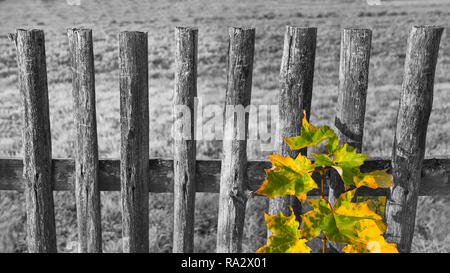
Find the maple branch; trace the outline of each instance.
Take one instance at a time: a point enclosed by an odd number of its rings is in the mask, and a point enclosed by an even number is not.
[[[321,195],[323,198],[324,186],[324,181],[325,171],[323,168],[321,171]]]

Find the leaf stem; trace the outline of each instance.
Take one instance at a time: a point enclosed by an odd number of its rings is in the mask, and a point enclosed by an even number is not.
[[[322,247],[322,253],[325,254],[326,252],[326,246],[327,238],[325,235],[323,239],[322,237],[323,247],[322,245],[323,249]]]
[[[321,195],[323,198],[324,190],[324,181],[325,171],[323,168],[320,173],[321,175]]]

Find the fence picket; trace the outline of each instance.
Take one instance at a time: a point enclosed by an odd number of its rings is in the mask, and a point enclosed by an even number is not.
[[[72,90],[74,105],[74,112],[76,132],[75,141],[76,152],[75,153],[75,192],[77,208],[78,238],[78,251],[82,253],[87,252],[102,252],[101,220],[100,209],[100,192],[98,186],[98,153],[97,130],[95,98],[95,87],[94,60],[92,36],[92,30],[88,29],[80,29],[72,28],[67,31],[69,42],[72,78]]]
[[[57,252],[56,239],[53,196],[52,171],[52,160],[48,94],[46,60],[44,31],[35,29],[17,29],[15,36],[19,77],[19,87],[21,95],[23,112],[23,139],[24,167],[23,174],[26,180],[25,192],[27,217],[27,244],[29,252]]]
[[[175,86],[173,102],[174,106],[174,212],[174,231],[173,252],[178,253],[193,253],[194,223],[195,195],[196,149],[196,142],[194,138],[194,99],[197,95],[197,50],[198,30],[194,28],[177,27],[175,31],[176,44],[175,53]]]
[[[370,54],[371,50],[372,31],[370,29],[358,28],[346,28],[342,31],[341,44],[341,50],[339,76],[339,82],[338,97],[335,121],[336,132],[340,140],[340,144],[347,143],[355,148],[358,152],[362,152],[362,144],[363,136],[369,73]],[[341,179],[337,173],[330,173],[328,180],[330,191],[329,200],[332,205],[344,191],[344,186]]]
[[[303,116],[302,110],[306,110],[307,119],[309,120],[311,105],[313,85],[316,46],[317,28],[311,27],[295,27],[287,26],[285,31],[284,46],[280,72],[280,91],[278,100],[279,112],[278,132],[277,137],[279,154],[296,158],[299,153],[306,156],[308,152],[306,148],[299,151],[290,150],[289,146],[285,143],[281,137],[289,138],[301,135],[302,120]],[[278,197],[270,200],[268,214],[275,215],[281,212],[285,215],[291,215],[290,205],[293,209],[298,220],[301,220],[299,216],[301,213],[301,204],[296,197],[288,196],[284,197]],[[268,229],[267,238],[273,233]]]
[[[399,105],[392,158],[392,172],[395,185],[391,188],[390,197],[387,201],[385,211],[388,228],[385,234],[386,240],[395,243],[400,252],[410,252],[414,231],[416,212],[425,148],[427,128],[430,114],[432,109],[434,78],[439,49],[440,41],[443,31],[443,27],[427,26],[415,26],[410,30],[406,55],[404,76],[400,101]]]
[[[121,184],[122,220],[123,252],[149,252],[149,192],[148,188],[149,174],[149,111],[148,88],[148,42],[147,33],[134,31],[134,32],[124,31],[119,35],[120,107],[121,139],[121,157],[120,170]]]
[[[255,29],[251,28],[229,28],[228,78],[225,103],[224,122],[223,155],[221,170],[220,191],[218,224],[217,237],[217,253],[232,253],[241,252],[242,248],[242,239],[247,198],[248,182],[246,176],[247,156],[246,152],[248,131],[248,114],[245,109],[250,104],[251,92],[255,35]],[[235,111],[237,117],[235,120]]]

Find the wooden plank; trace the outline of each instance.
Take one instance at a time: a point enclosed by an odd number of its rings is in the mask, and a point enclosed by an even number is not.
[[[218,218],[217,241],[217,253],[236,253],[241,252],[247,194],[248,183],[245,170],[247,165],[247,156],[246,152],[248,132],[248,115],[244,109],[250,105],[254,53],[255,35],[255,28],[229,28],[229,37],[227,86],[225,102],[224,123],[223,155],[220,185],[219,212]]]
[[[295,27],[287,26],[285,31],[284,46],[280,72],[280,91],[278,100],[279,112],[278,132],[277,136],[278,146],[278,153],[284,156],[297,157],[299,153],[307,156],[307,148],[300,150],[291,150],[281,137],[289,138],[301,135],[302,120],[303,116],[302,110],[306,110],[306,114],[308,121],[310,115],[313,85],[317,32],[317,28],[311,27]],[[275,215],[281,212],[285,215],[291,215],[290,206],[293,208],[296,217],[300,222],[301,218],[302,210],[300,201],[295,196],[288,196],[284,197],[277,197],[269,201],[269,214]],[[271,236],[272,232],[268,229],[267,237]]]
[[[426,158],[423,162],[421,184],[419,191],[419,196],[445,196],[450,194],[450,158],[446,157]],[[149,160],[149,175],[152,179],[148,180],[149,192],[158,193],[170,193],[174,191],[173,166],[173,160],[155,158]],[[221,160],[196,160],[196,192],[213,193],[219,193],[221,165]],[[23,163],[21,159],[0,158],[0,190],[9,191],[25,191],[25,180],[22,176]],[[75,177],[74,173],[75,165],[74,160],[66,159],[53,159],[52,180],[54,191],[74,191]],[[99,191],[120,191],[120,161],[109,159],[99,160]],[[261,185],[265,177],[264,169],[269,169],[272,164],[267,161],[248,161],[246,172],[248,180],[248,189],[255,192]],[[369,158],[360,169],[365,172],[390,168],[391,162],[389,158]],[[365,195],[386,195],[387,191],[366,189],[360,194]],[[319,192],[314,191],[309,195],[317,196]],[[328,194],[328,188],[325,184],[325,193]]]
[[[92,30],[88,29],[80,29],[72,28],[67,31],[69,42],[70,64],[72,75],[72,90],[74,105],[74,122],[76,130],[75,141],[75,192],[77,208],[78,240],[78,252],[83,253],[97,253],[102,252],[101,219],[100,208],[100,192],[98,186],[98,149],[96,116],[95,93],[94,56],[93,51]]]
[[[24,156],[23,175],[25,179],[25,189],[27,220],[27,241],[28,251],[33,253],[56,252],[56,239],[53,196],[52,191],[52,160],[48,93],[44,31],[35,29],[18,29],[14,37],[16,45],[19,76],[19,87],[22,101],[23,117],[23,146]]]
[[[197,95],[197,52],[198,30],[194,28],[184,27],[177,27],[175,30],[175,86],[173,102],[174,106],[174,145],[173,149],[174,157],[174,222],[173,253],[193,253],[195,198],[196,142],[194,138],[194,99]]]
[[[120,32],[119,36],[120,106],[121,140],[121,150],[120,173],[122,209],[122,220],[123,252],[149,252],[149,193],[148,189],[149,171],[149,109],[148,86],[148,43],[147,32]]]
[[[339,83],[337,107],[335,122],[336,131],[340,144],[347,143],[361,153],[362,149],[366,103],[368,85],[372,32],[370,29],[349,27],[342,30],[339,78]],[[334,205],[336,199],[345,191],[344,185],[338,173],[334,171],[328,174],[328,182],[330,189],[329,202]]]
[[[404,78],[402,86],[402,92],[398,111],[392,159],[392,172],[395,184],[390,193],[390,197],[386,204],[386,219],[388,226],[385,236],[388,241],[396,243],[399,252],[410,252],[414,231],[417,202],[419,194],[421,172],[425,150],[427,128],[433,102],[433,89],[435,72],[440,42],[443,31],[443,27],[427,26],[414,26],[410,32],[407,49],[405,64]]]

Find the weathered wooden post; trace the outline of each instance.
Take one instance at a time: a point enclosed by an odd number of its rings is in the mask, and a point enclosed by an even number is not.
[[[25,191],[27,218],[27,244],[29,252],[57,252],[54,212],[52,172],[52,159],[47,78],[44,31],[35,29],[18,29],[13,37],[16,45],[19,76],[19,87],[22,101],[23,115],[23,141],[24,163],[24,177],[26,181]]]
[[[77,208],[77,213],[79,252],[102,252],[101,220],[100,211],[100,192],[98,186],[98,153],[97,130],[95,98],[95,88],[94,61],[92,35],[92,30],[88,29],[80,29],[72,28],[67,31],[69,41],[70,55],[70,61],[72,76],[72,90],[74,105],[74,112],[76,132],[75,141],[76,152],[75,155],[75,192]]]
[[[371,29],[357,28],[346,28],[342,31],[341,46],[338,98],[335,125],[340,144],[347,143],[355,148],[358,152],[362,152],[362,146],[368,84],[372,33]],[[344,186],[341,179],[337,173],[331,173],[328,180],[330,185],[329,194],[329,200],[332,205],[344,191]]]
[[[194,138],[194,99],[197,95],[197,52],[198,30],[194,28],[178,27],[175,30],[176,47],[175,50],[175,86],[173,102],[174,106],[174,197],[174,231],[173,252],[178,253],[193,253],[194,223],[195,197],[196,146],[196,142]]]
[[[149,181],[149,117],[148,84],[148,42],[147,33],[126,31],[119,34],[120,60],[119,64],[120,78],[120,112],[121,134],[121,158],[120,169],[121,183],[123,252],[149,252],[149,191],[148,187]]]
[[[247,158],[246,151],[246,145],[248,133],[248,116],[245,109],[250,104],[251,92],[255,36],[255,29],[251,28],[229,28],[229,37],[228,76],[225,105],[225,118],[223,146],[223,156],[221,168],[219,211],[217,239],[217,252],[222,253],[232,253],[241,252],[246,203],[248,198],[247,193],[248,188],[246,177]]]
[[[425,152],[426,134],[433,101],[433,89],[435,72],[440,42],[443,31],[443,27],[431,26],[414,26],[410,32],[406,55],[402,92],[399,105],[392,158],[392,172],[394,184],[386,204],[385,216],[388,226],[385,236],[388,242],[396,243],[399,252],[410,252],[414,231],[416,212],[423,160]]]
[[[278,151],[280,155],[296,158],[300,153],[306,156],[308,152],[306,148],[299,151],[291,150],[281,137],[289,138],[301,135],[302,120],[303,116],[302,110],[306,110],[307,119],[309,120],[311,105],[313,85],[316,46],[317,28],[309,27],[298,27],[286,26],[284,45],[280,74],[280,90],[278,104],[279,108],[278,137]],[[285,215],[292,214],[288,206],[292,206],[296,216],[301,215],[301,204],[296,197],[287,196],[285,197],[278,197],[269,201],[269,214],[275,215],[281,212]],[[268,238],[272,233],[268,229]]]

